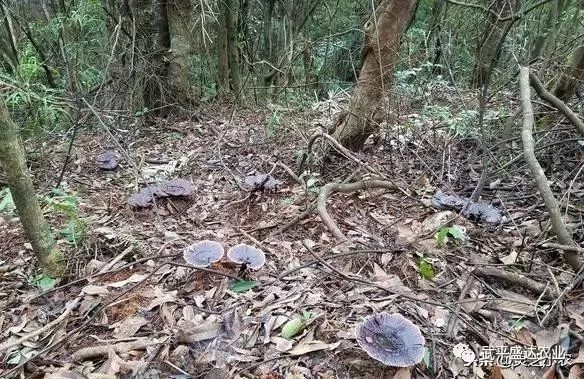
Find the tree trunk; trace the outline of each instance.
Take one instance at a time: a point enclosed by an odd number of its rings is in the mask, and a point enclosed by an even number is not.
[[[237,18],[236,2],[233,0],[222,0],[225,5],[225,18],[228,46],[228,50],[229,68],[231,80],[231,86],[236,96],[241,96],[241,80],[238,49],[237,38],[237,26],[236,22]]]
[[[383,99],[391,85],[394,68],[401,37],[415,13],[417,0],[385,0],[377,8],[365,26],[365,39],[362,51],[362,67],[360,71],[357,85],[351,98],[348,111],[339,119],[340,123],[335,128],[333,136],[344,146],[355,151],[362,148],[367,138],[378,130],[380,122],[384,119]]]
[[[584,82],[584,44],[575,49],[569,61],[568,66],[555,87],[553,92],[555,96],[564,101],[568,101],[574,94],[578,83]]]
[[[171,46],[166,0],[133,0],[133,8],[136,27],[136,47],[139,53],[138,60],[142,61],[141,68],[144,82],[143,91],[144,106],[153,111],[153,113],[159,115],[166,113],[162,107],[176,101],[175,95],[169,91],[169,73]]]
[[[184,105],[190,104],[194,101],[190,88],[188,73],[189,64],[188,60],[190,51],[190,42],[189,25],[191,5],[190,0],[176,0],[168,3],[168,19],[170,39],[170,49],[172,52],[172,57],[169,68],[170,91],[177,102]]]
[[[6,180],[10,189],[16,209],[26,234],[29,239],[36,257],[41,264],[46,274],[55,277],[62,275],[65,269],[65,264],[62,254],[57,250],[54,238],[44,218],[29,174],[24,151],[16,128],[11,119],[3,99],[0,99],[0,163],[6,174]]]
[[[510,20],[501,21],[500,18],[504,18],[515,13],[520,5],[520,1],[516,0],[494,0],[490,9],[493,12],[489,12],[486,24],[483,30],[481,41],[477,50],[477,58],[472,83],[475,88],[479,88],[483,86],[487,78],[491,65],[495,64],[498,58],[500,51],[498,47],[502,40],[504,32],[507,28],[509,23],[514,22]]]
[[[224,97],[229,91],[229,75],[228,52],[227,26],[225,16],[226,12],[225,8],[226,6],[224,2],[220,1],[219,7],[220,7],[218,23],[217,24],[217,36],[218,36],[216,44],[217,50],[217,60],[218,64],[217,71],[217,89],[219,97]]]

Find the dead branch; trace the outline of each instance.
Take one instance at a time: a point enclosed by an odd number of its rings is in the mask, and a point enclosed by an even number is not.
[[[536,91],[539,97],[553,106],[565,116],[578,130],[580,134],[584,135],[584,123],[565,103],[550,92],[546,90],[544,86],[537,76],[533,72],[529,72],[529,76],[530,82],[533,87]]]
[[[521,67],[520,74],[520,82],[521,104],[523,116],[523,127],[521,133],[523,144],[524,157],[534,177],[549,214],[553,230],[561,244],[566,245],[574,245],[571,235],[568,231],[562,216],[560,209],[551,189],[543,170],[536,157],[534,151],[535,143],[532,134],[534,123],[534,116],[531,101],[529,82],[529,67]],[[575,271],[579,271],[583,265],[577,252],[567,251],[564,259]]]
[[[81,361],[90,358],[103,356],[107,356],[109,351],[112,349],[117,353],[125,353],[132,350],[146,349],[146,347],[163,343],[164,342],[155,339],[153,340],[149,338],[142,338],[137,340],[128,342],[122,342],[112,345],[107,344],[82,348],[74,352],[72,356],[75,361]]]
[[[584,253],[584,248],[578,246],[574,246],[564,245],[553,243],[546,243],[542,245],[542,247],[547,248],[553,248],[562,250],[566,251],[570,251],[580,253]]]
[[[397,186],[391,182],[380,180],[367,180],[365,181],[361,181],[345,184],[337,182],[329,183],[322,187],[321,188],[318,198],[317,209],[321,219],[334,236],[336,238],[342,241],[346,241],[347,238],[338,227],[336,223],[329,214],[326,207],[326,202],[329,197],[336,192],[340,192],[347,193],[365,189],[383,188],[391,190],[397,189]]]
[[[482,267],[474,270],[473,273],[478,276],[485,278],[497,278],[511,284],[520,286],[533,292],[541,295],[548,291],[544,296],[546,298],[551,298],[557,295],[550,287],[543,283],[538,282],[523,275],[512,272],[502,270],[492,267]]]

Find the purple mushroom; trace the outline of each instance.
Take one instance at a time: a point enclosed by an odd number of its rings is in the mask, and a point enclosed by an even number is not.
[[[256,270],[261,268],[265,263],[265,254],[260,250],[252,246],[245,244],[239,244],[230,248],[227,253],[227,256],[232,262],[246,265],[248,268]]]
[[[400,314],[396,313],[391,314],[386,312],[377,314],[366,317],[364,321],[358,324],[355,328],[355,333],[358,343],[367,353],[371,357],[391,367],[406,367],[419,363],[422,359],[424,355],[424,348],[425,340],[421,333],[420,329],[409,320]]]
[[[194,192],[194,188],[192,182],[184,179],[172,179],[174,180],[169,180],[162,182],[159,186],[160,190],[167,194],[169,196],[190,196]]]
[[[203,240],[189,246],[184,250],[183,255],[186,262],[191,265],[197,267],[207,267],[214,263],[220,261],[224,254],[224,248],[220,243],[208,240]]]
[[[118,162],[119,156],[115,151],[106,151],[96,157],[96,160],[100,168],[104,170],[113,170],[118,166]]]

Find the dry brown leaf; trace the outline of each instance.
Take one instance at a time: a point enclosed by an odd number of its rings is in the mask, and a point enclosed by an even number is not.
[[[109,294],[109,290],[106,287],[94,285],[88,285],[82,288],[82,292],[88,295],[104,295]]]
[[[502,371],[500,367],[497,365],[493,365],[495,366],[492,366],[489,377],[489,379],[503,379]]]
[[[410,369],[406,367],[405,367],[397,370],[395,374],[393,375],[393,379],[410,379],[411,377]]]
[[[117,288],[125,286],[127,284],[132,283],[136,283],[140,282],[145,279],[148,275],[136,274],[132,274],[130,277],[124,280],[107,284],[105,285],[108,287],[112,287]]]
[[[140,315],[138,316],[134,316],[121,321],[114,324],[109,327],[114,329],[114,337],[121,339],[122,338],[134,336],[138,330],[149,322],[147,319]]]
[[[584,365],[580,364],[574,364],[570,369],[568,379],[579,379],[584,378]]]
[[[323,350],[328,350],[328,351],[336,349],[341,343],[341,341],[331,344],[327,344],[321,341],[316,340],[298,345],[288,352],[289,354],[294,356],[303,355],[311,352]]]
[[[554,363],[544,374],[541,378],[544,379],[555,379],[556,377],[556,367]]]
[[[544,329],[539,331],[533,335],[537,346],[542,347],[551,347],[556,344],[559,343],[561,331],[557,328],[552,329]]]
[[[208,318],[206,321],[199,325],[194,325],[186,328],[184,324],[179,328],[178,338],[181,343],[192,343],[200,341],[212,339],[220,335],[223,331],[223,323],[215,319]]]

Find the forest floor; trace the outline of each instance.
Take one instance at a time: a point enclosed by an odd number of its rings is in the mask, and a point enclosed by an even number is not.
[[[471,222],[455,212],[435,210],[429,202],[437,190],[470,197],[481,175],[481,152],[476,138],[464,138],[434,119],[418,122],[421,115],[403,108],[389,119],[390,126],[357,156],[367,167],[349,159],[334,158],[322,172],[313,166],[304,187],[280,166],[272,164],[276,159],[296,171],[299,153],[339,107],[337,102],[326,102],[304,111],[280,108],[275,122],[269,109],[241,109],[233,113],[229,105],[207,108],[189,119],[136,124],[127,129],[80,131],[59,193],[52,198],[75,205],[73,214],[46,207],[52,224],[64,228],[72,218],[86,226],[83,238],[71,241],[71,230],[61,228],[59,245],[69,253],[68,276],[50,289],[40,290],[34,281],[35,263],[18,221],[0,216],[0,357],[0,377],[50,377],[55,378],[108,377],[301,378],[560,378],[559,373],[574,379],[584,370],[584,291],[571,288],[576,275],[562,263],[559,251],[543,245],[554,241],[543,203],[522,160],[490,174],[481,194],[483,200],[501,209],[505,221],[495,226]],[[426,340],[427,353],[422,362],[408,370],[387,367],[368,356],[355,341],[354,328],[365,316],[382,311],[401,313],[419,326]],[[576,173],[568,170],[570,160],[582,162],[582,148],[576,144],[551,145],[542,151],[553,170],[547,172],[578,242],[583,239],[584,188]],[[186,246],[205,239],[221,242],[226,248],[242,242],[257,246],[266,253],[267,263],[261,270],[242,273],[239,267],[226,262],[215,263],[207,273],[188,266],[181,255]],[[572,367],[491,367],[477,365],[481,346],[550,346],[556,344],[568,347]],[[394,183],[397,190],[375,189],[331,195],[326,208],[350,242],[342,243],[331,234],[314,209],[319,186],[350,177],[352,182],[378,176]],[[192,197],[160,199],[152,208],[130,208],[127,198],[147,184],[170,178],[185,178],[194,184]],[[49,193],[63,165],[68,140],[46,145],[41,159],[32,159],[31,167],[41,193]],[[493,168],[520,155],[521,143],[516,132],[491,151]],[[252,191],[243,185],[247,175],[269,173],[281,183],[269,191]],[[291,340],[281,337],[282,324],[310,312],[305,328]],[[94,159],[106,150],[116,150],[120,156],[119,167],[110,171],[101,170]],[[570,127],[538,136],[539,147],[573,136]],[[465,342],[478,357],[470,366],[453,354],[454,345]],[[233,278],[223,275],[244,276],[258,285],[250,289],[232,286]],[[535,282],[514,282],[496,276],[500,273],[518,273]],[[459,225],[447,241],[435,238],[437,233],[449,226]]]

